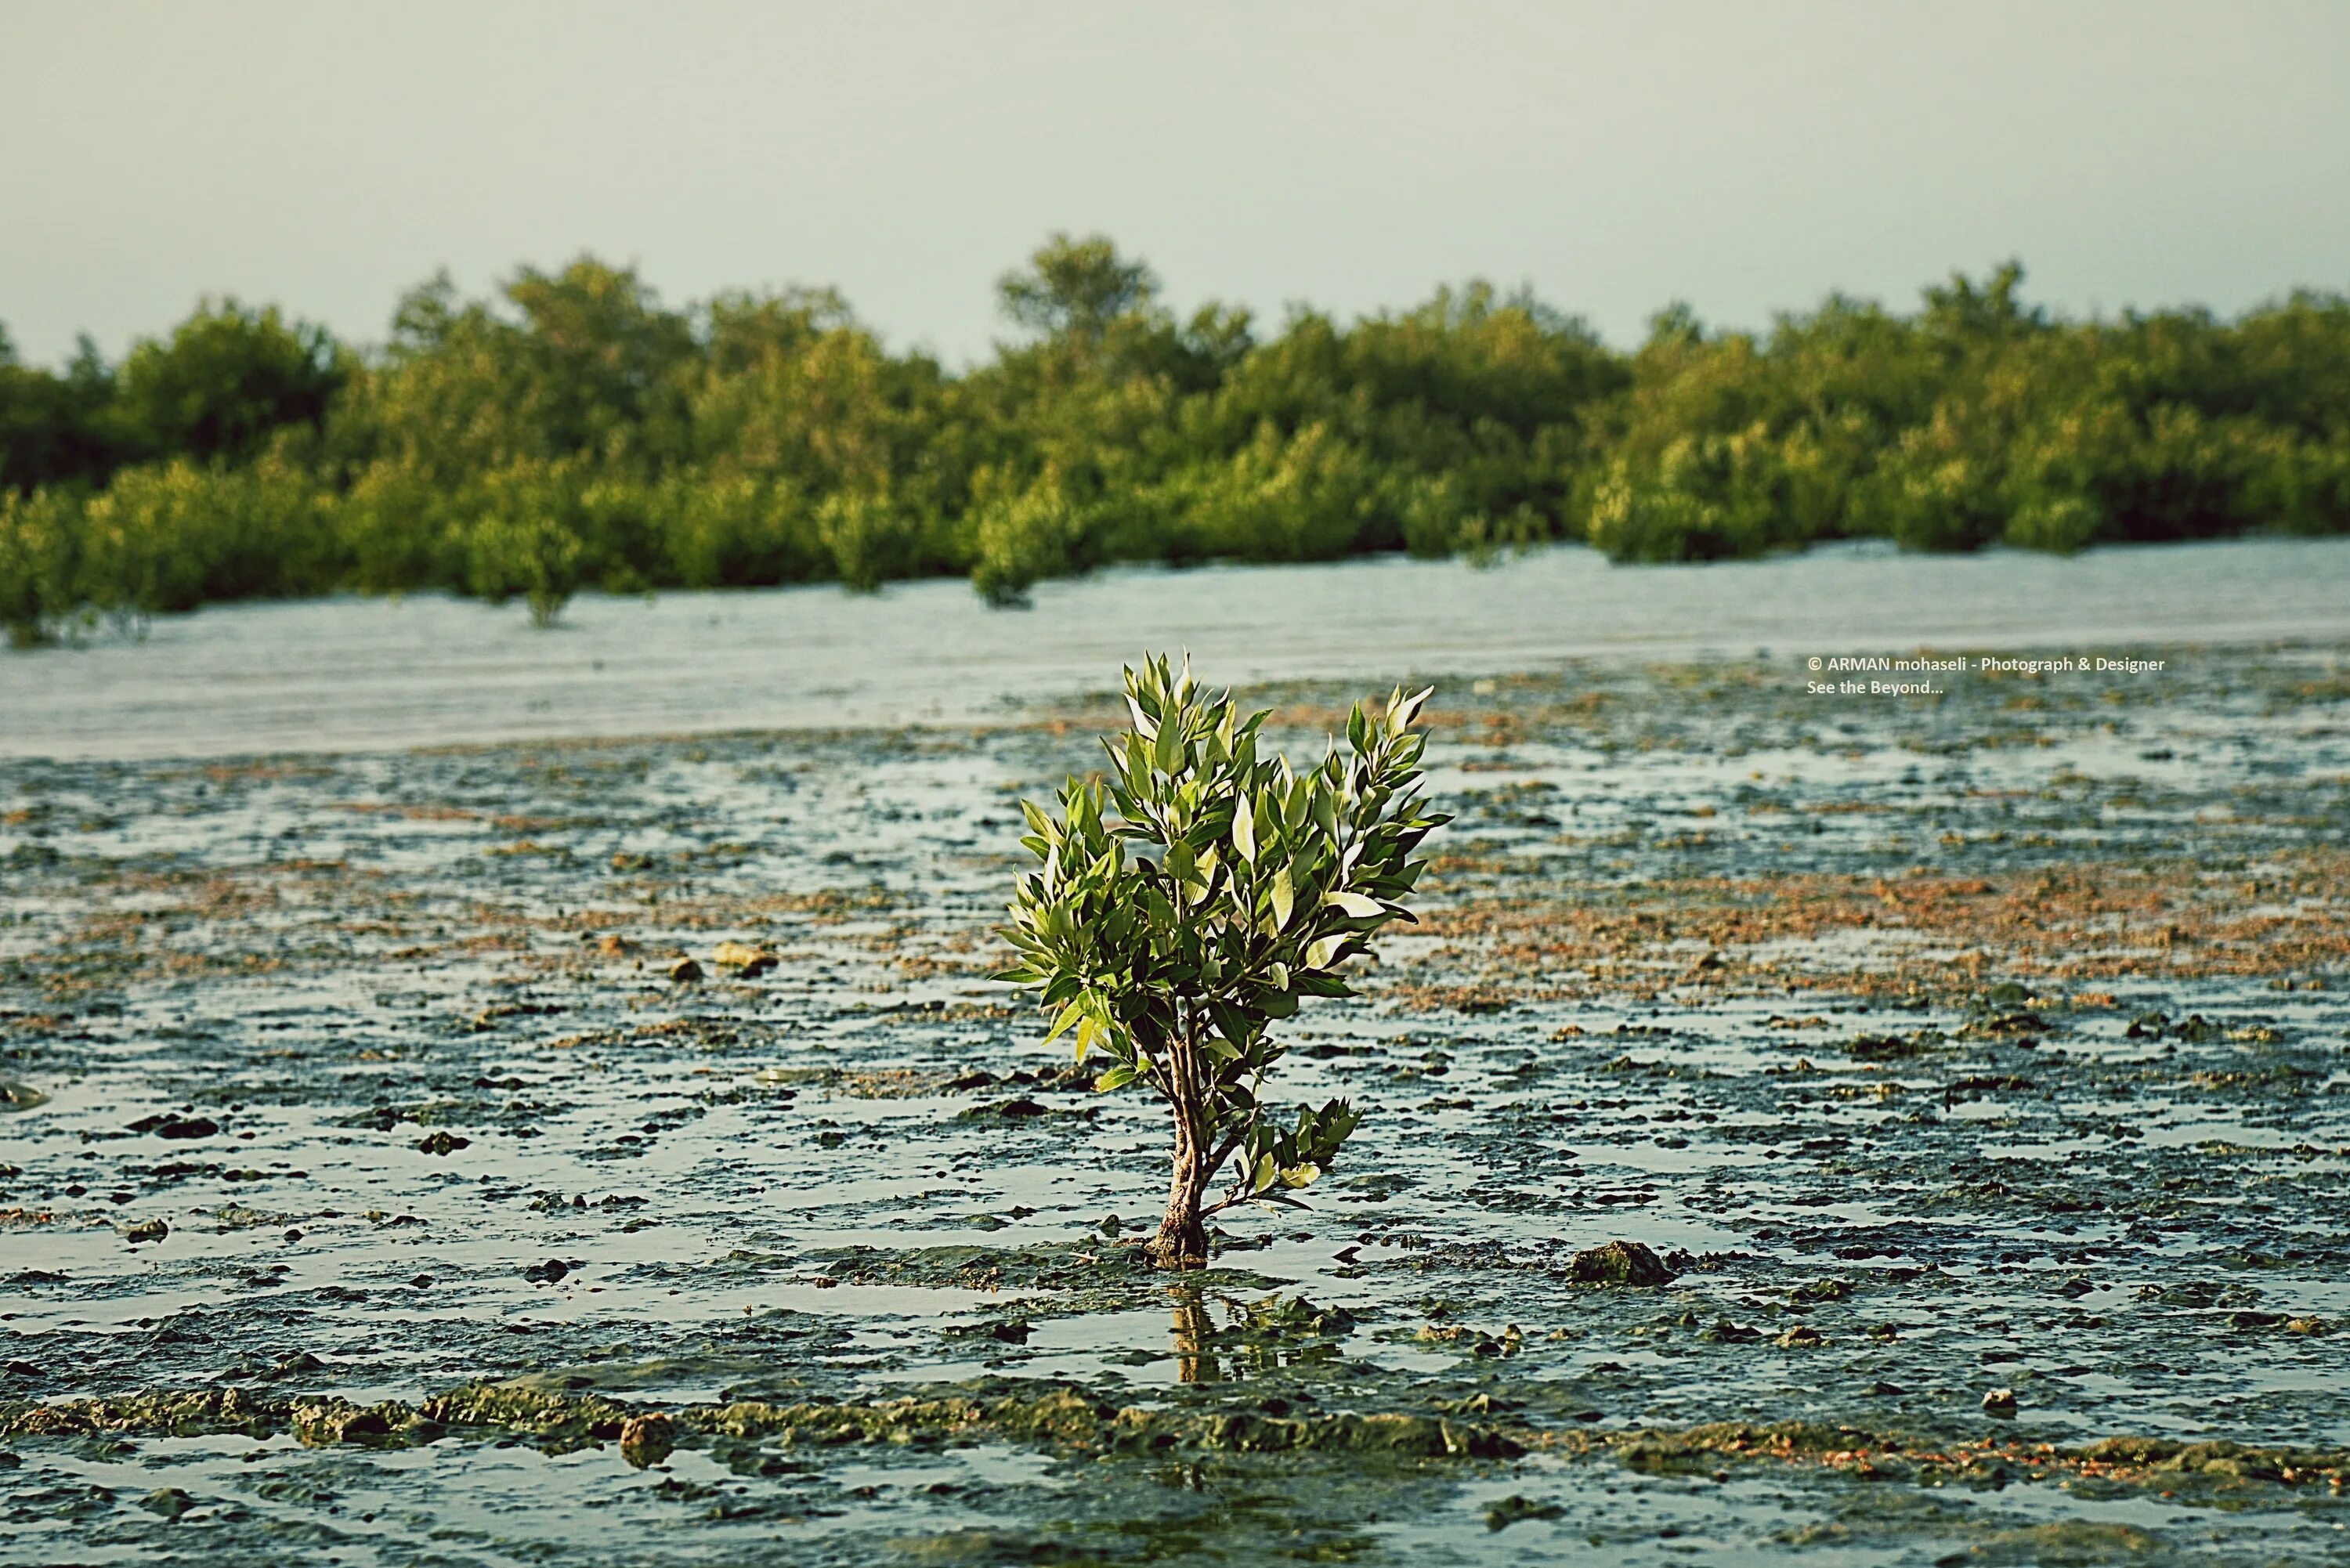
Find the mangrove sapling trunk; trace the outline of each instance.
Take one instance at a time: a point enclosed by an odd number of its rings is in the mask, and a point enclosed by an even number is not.
[[[1115,769],[1107,783],[1069,779],[1055,815],[1023,802],[1031,834],[1021,841],[1044,864],[1018,880],[1006,935],[1020,961],[996,978],[1037,989],[1055,1017],[1047,1040],[1074,1030],[1078,1061],[1098,1045],[1114,1060],[1096,1085],[1106,1092],[1140,1082],[1166,1101],[1173,1126],[1168,1207],[1148,1252],[1161,1267],[1197,1267],[1207,1262],[1206,1218],[1243,1202],[1302,1208],[1295,1194],[1319,1178],[1360,1118],[1345,1100],[1298,1108],[1292,1122],[1270,1113],[1259,1096],[1267,1073],[1285,1052],[1267,1026],[1295,1014],[1302,998],[1351,996],[1342,968],[1388,920],[1411,918],[1404,905],[1425,865],[1410,854],[1447,817],[1423,811],[1418,795],[1424,739],[1409,727],[1430,692],[1394,693],[1376,714],[1358,703],[1347,722],[1347,743],[1303,774],[1280,756],[1257,753],[1263,711],[1242,721],[1229,692],[1212,700],[1162,656],[1124,673],[1132,729],[1107,744]],[[1229,1164],[1236,1173],[1232,1189],[1213,1203],[1206,1196]]]
[[[1158,1231],[1147,1249],[1153,1261],[1163,1267],[1181,1268],[1205,1264],[1207,1243],[1202,1210],[1209,1179],[1204,1151],[1183,1106],[1173,1106],[1175,1131],[1168,1204]]]
[[[1205,1202],[1209,1187],[1242,1142],[1239,1137],[1230,1133],[1211,1148],[1210,1140],[1216,1117],[1205,1087],[1211,1075],[1201,1064],[1200,1009],[1185,1006],[1183,1032],[1165,1049],[1165,1088],[1174,1132],[1168,1204],[1159,1230],[1146,1250],[1159,1266],[1176,1269],[1203,1266],[1207,1258],[1206,1216],[1230,1206],[1233,1199],[1210,1206]]]
[[[1203,1265],[1208,1252],[1202,1209],[1209,1175],[1202,1139],[1203,1114],[1197,1099],[1189,1039],[1179,1035],[1162,1050],[1164,1092],[1171,1116],[1173,1133],[1168,1203],[1159,1229],[1146,1251],[1159,1267],[1178,1269]]]

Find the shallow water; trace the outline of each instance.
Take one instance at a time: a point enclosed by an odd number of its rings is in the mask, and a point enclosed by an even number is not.
[[[1776,654],[1789,670],[1809,654],[1896,654],[1928,647],[2097,651],[2129,640],[2235,645],[2272,639],[2350,637],[2350,539],[2261,540],[2095,551],[2069,559],[2027,552],[1939,557],[1855,545],[1777,559],[1684,567],[1615,567],[1583,547],[1543,550],[1493,567],[1389,558],[1330,566],[1118,571],[1037,587],[1032,611],[989,611],[962,582],[904,584],[863,599],[827,587],[576,600],[555,633],[533,631],[519,604],[500,608],[438,597],[224,607],[152,622],[141,642],[103,633],[78,649],[0,657],[0,756],[154,757],[399,748],[420,744],[998,718],[1010,703],[1087,692],[1139,652],[1187,647],[1223,680],[1441,676],[1552,670],[1569,658]]]
[[[991,724],[286,756],[253,763],[16,761],[0,772],[0,1077],[35,1092],[0,1116],[1,1561],[451,1563],[1011,1561],[2328,1563],[2346,1553],[2350,1330],[2350,647],[2158,649],[2159,677],[1971,678],[1929,703],[1817,699],[1790,660],[1587,661],[1443,685],[1431,748],[1435,792],[1461,818],[1439,841],[1426,928],[1387,944],[1360,999],[1301,1015],[1280,1097],[1354,1096],[1370,1115],[1305,1214],[1232,1215],[1212,1271],[1176,1282],[1133,1263],[1162,1186],[1163,1130],[1140,1098],[1097,1096],[984,976],[1018,835],[1012,802],[1089,763],[1106,705],[999,713]],[[286,1430],[30,1430],[26,1407],[165,1389],[397,1401],[495,1379],[695,1417],[730,1400],[872,1404],[953,1384],[1011,1398],[1062,1388],[1170,1421],[1394,1414],[1493,1428],[1523,1452],[1269,1451],[1193,1433],[1144,1452],[1028,1439],[1003,1427],[867,1443],[690,1430],[666,1458],[520,1428],[458,1424],[435,1440],[306,1443]],[[2337,1451],[2299,1479],[2067,1468],[2033,1448],[2128,1435]],[[1643,1449],[1631,1437],[1724,1420],[1849,1428],[1831,1449]],[[1571,1254],[1618,1236],[1669,1255],[1679,1277],[1653,1290],[1570,1284]],[[672,983],[668,962],[733,938],[772,949],[772,971]],[[1292,749],[1318,744],[1346,685],[1269,689]]]

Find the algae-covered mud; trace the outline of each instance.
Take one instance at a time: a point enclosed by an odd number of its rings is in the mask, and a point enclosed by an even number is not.
[[[1580,667],[1529,679],[1438,682],[1430,779],[1457,822],[1435,841],[1425,922],[1384,944],[1358,998],[1295,1019],[1284,1096],[1351,1096],[1368,1116],[1305,1213],[1227,1213],[1210,1269],[1171,1277],[1139,1259],[1165,1186],[1162,1122],[1141,1097],[1099,1095],[988,972],[1020,829],[1014,802],[1092,763],[1117,711],[1085,702],[996,726],[517,746],[207,764],[10,762],[0,789],[0,1561],[410,1563],[1325,1561],[2313,1563],[2350,1560],[2350,688],[2340,648],[2133,649],[2158,670],[1963,675],[1925,699],[1814,695],[1799,660]],[[1315,750],[1353,690],[1267,690],[1286,745]]]

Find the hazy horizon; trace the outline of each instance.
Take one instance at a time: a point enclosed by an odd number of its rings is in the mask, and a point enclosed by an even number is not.
[[[110,358],[215,294],[276,305],[362,343],[381,340],[397,296],[445,266],[466,293],[587,251],[640,270],[671,303],[728,288],[831,284],[891,343],[966,361],[1002,336],[991,284],[1052,231],[1102,232],[1156,266],[1179,310],[1220,298],[1275,320],[1293,300],[1347,314],[1409,306],[1471,276],[1533,290],[1622,345],[1667,301],[1686,298],[1709,323],[1750,327],[1840,290],[1908,308],[1922,284],[2020,257],[2030,297],[2073,315],[2197,304],[2229,315],[2295,288],[2350,286],[2350,100],[2334,79],[2350,51],[2350,6],[1974,5],[1954,16],[1862,5],[1445,7],[1191,7],[1180,16],[1045,5],[1011,12],[879,5],[844,14],[709,1],[654,12],[551,6],[16,5],[0,14],[0,182],[13,235],[0,250],[0,319],[26,361],[56,363],[87,330]]]

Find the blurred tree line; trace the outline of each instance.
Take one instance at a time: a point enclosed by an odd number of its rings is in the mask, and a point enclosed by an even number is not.
[[[491,300],[461,299],[444,275],[400,301],[386,344],[364,353],[275,311],[218,301],[111,366],[88,344],[59,371],[22,365],[0,331],[0,622],[22,643],[97,613],[135,618],[244,597],[436,588],[527,604],[550,620],[572,593],[836,580],[857,590],[914,576],[966,574],[993,602],[1016,605],[1035,581],[1118,561],[1314,560],[1374,551],[1478,555],[1549,540],[1586,540],[1622,561],[1740,556],[1865,535],[1937,551],[2350,529],[2350,300],[2305,293],[2226,322],[2197,310],[2072,323],[2023,303],[2019,267],[1929,289],[1914,316],[1837,296],[1762,333],[1709,331],[1685,306],[1660,312],[1636,352],[1611,351],[1577,318],[1481,284],[1352,323],[1301,307],[1269,333],[1246,310],[1211,306],[1179,319],[1149,269],[1099,238],[1055,237],[997,286],[1017,337],[961,374],[920,353],[894,354],[829,289],[729,295],[671,310],[634,273],[583,258],[556,274],[525,268]]]

